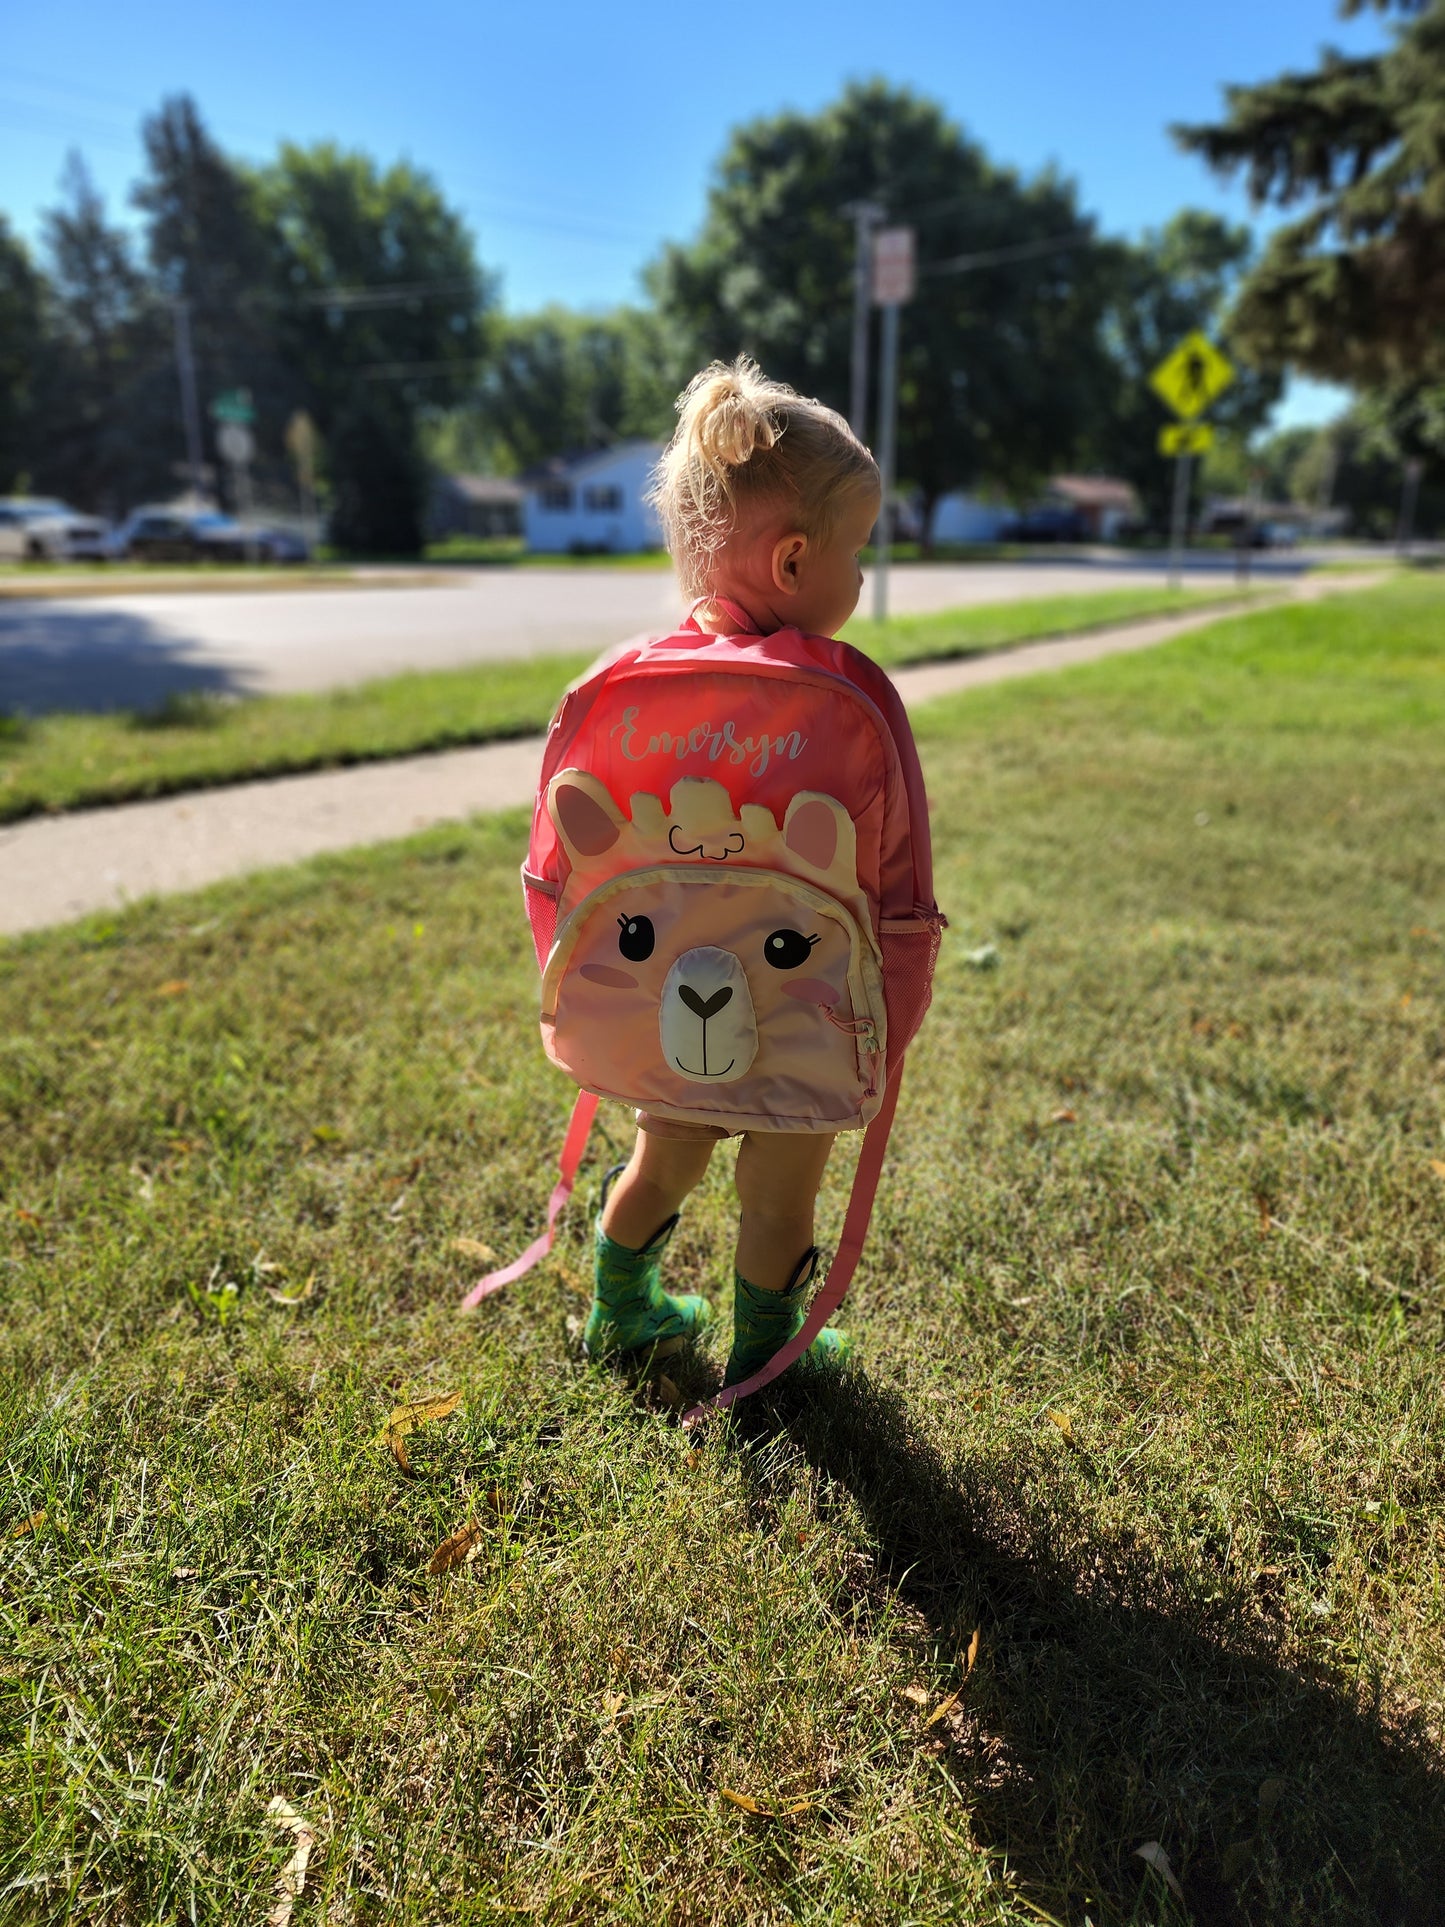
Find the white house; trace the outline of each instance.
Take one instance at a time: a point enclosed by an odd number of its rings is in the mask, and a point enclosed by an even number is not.
[[[937,544],[991,543],[998,540],[1001,529],[1013,518],[1013,512],[1006,503],[985,501],[960,491],[954,491],[936,501],[933,512],[932,541]]]
[[[576,457],[559,457],[528,472],[520,478],[524,490],[523,531],[528,550],[544,553],[625,553],[659,549],[663,544],[660,520],[644,497],[663,444],[636,439]]]

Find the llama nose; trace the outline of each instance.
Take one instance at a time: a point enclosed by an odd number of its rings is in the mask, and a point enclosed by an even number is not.
[[[679,984],[678,995],[685,1006],[701,1019],[705,1021],[726,1006],[733,996],[732,987],[726,985],[720,988],[709,998],[705,1000],[689,984]]]

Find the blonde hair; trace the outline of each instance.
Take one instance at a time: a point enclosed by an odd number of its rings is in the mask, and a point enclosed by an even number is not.
[[[656,508],[686,596],[699,596],[711,588],[717,557],[732,534],[769,508],[789,514],[802,532],[827,540],[843,501],[862,486],[880,487],[878,466],[841,415],[818,401],[799,396],[789,385],[768,379],[752,359],[740,355],[731,364],[715,361],[693,378],[676,402],[679,424],[655,471],[648,498]]]

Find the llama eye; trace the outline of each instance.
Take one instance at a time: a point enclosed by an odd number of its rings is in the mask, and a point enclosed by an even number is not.
[[[773,967],[780,970],[793,970],[808,960],[812,949],[820,940],[817,935],[805,936],[791,928],[783,928],[770,933],[763,946],[765,960]]]
[[[645,916],[626,917],[621,915],[618,919],[619,931],[618,948],[622,956],[632,962],[642,962],[650,957],[655,947],[655,932],[651,920]]]

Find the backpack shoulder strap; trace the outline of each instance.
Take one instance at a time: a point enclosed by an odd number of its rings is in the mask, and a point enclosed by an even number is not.
[[[485,1297],[521,1276],[551,1250],[557,1220],[571,1195],[599,1101],[596,1095],[584,1090],[579,1092],[567,1127],[559,1160],[559,1179],[549,1200],[546,1228],[517,1259],[481,1278],[461,1301],[460,1310],[471,1310]]]
[[[839,1243],[823,1287],[819,1291],[799,1332],[753,1375],[687,1411],[682,1423],[689,1428],[708,1415],[753,1394],[780,1376],[804,1353],[843,1301],[866,1239],[901,1082],[901,1062],[890,1077],[882,1106],[866,1130]]]

